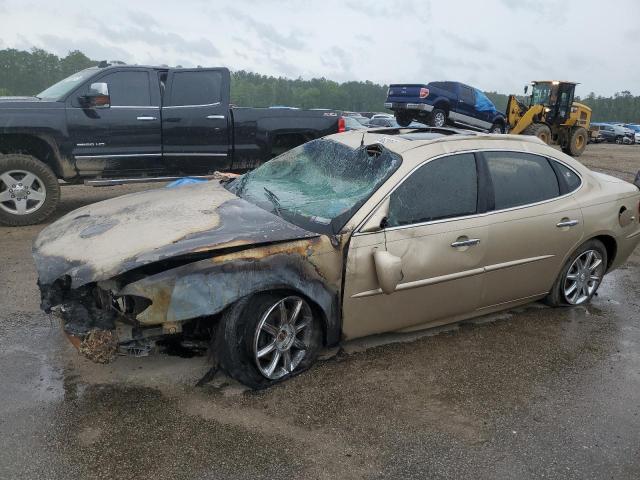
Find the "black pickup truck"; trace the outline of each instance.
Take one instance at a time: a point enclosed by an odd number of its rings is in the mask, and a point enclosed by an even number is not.
[[[239,108],[230,105],[230,72],[225,68],[174,69],[163,67],[112,65],[105,62],[64,79],[34,97],[0,97],[0,224],[15,226],[39,223],[53,213],[60,198],[59,182],[103,185],[171,179],[186,176],[205,176],[217,171],[241,172],[253,168],[287,150],[312,139],[337,132],[345,126],[339,112],[273,108]]]

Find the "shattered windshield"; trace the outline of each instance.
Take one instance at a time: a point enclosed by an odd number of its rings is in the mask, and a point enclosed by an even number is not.
[[[270,161],[230,183],[227,188],[235,194],[301,227],[318,233],[337,234],[353,214],[370,196],[400,165],[402,158],[379,145],[354,149],[332,140],[318,139],[302,145]]]

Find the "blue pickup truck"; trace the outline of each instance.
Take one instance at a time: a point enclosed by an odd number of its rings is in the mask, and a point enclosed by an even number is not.
[[[504,114],[497,111],[494,105],[482,91],[459,82],[445,81],[439,81],[426,84],[394,84],[389,87],[385,107],[392,110],[399,125],[408,126],[413,120],[437,127],[444,127],[447,123],[477,130],[488,131],[492,133],[505,133],[507,123]]]

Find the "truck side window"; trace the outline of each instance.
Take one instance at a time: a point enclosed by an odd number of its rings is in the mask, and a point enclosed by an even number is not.
[[[150,106],[151,104],[149,77],[147,72],[137,71],[131,71],[129,72],[115,72],[102,77],[97,81],[107,83],[109,88],[110,100],[112,106]]]
[[[472,89],[468,87],[461,85],[460,88],[460,98],[466,103],[471,105],[475,105],[475,95]]]
[[[221,90],[222,76],[220,72],[214,71],[199,71],[195,72],[175,72],[171,89],[168,105],[173,106],[206,105],[216,103],[221,101]]]

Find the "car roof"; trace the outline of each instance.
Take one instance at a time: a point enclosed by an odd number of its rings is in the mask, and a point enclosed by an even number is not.
[[[410,150],[435,143],[448,144],[456,142],[470,142],[469,148],[486,148],[486,145],[478,146],[478,141],[488,141],[495,142],[500,141],[512,143],[515,150],[521,149],[523,144],[531,144],[547,146],[543,141],[534,136],[525,135],[491,134],[469,130],[445,127],[441,128],[434,127],[414,128],[392,127],[388,128],[370,128],[366,130],[350,131],[332,135],[327,138],[347,145],[354,149],[362,145],[369,146],[381,143],[386,148],[396,153],[402,154]],[[471,145],[471,141],[475,141],[476,145]]]

